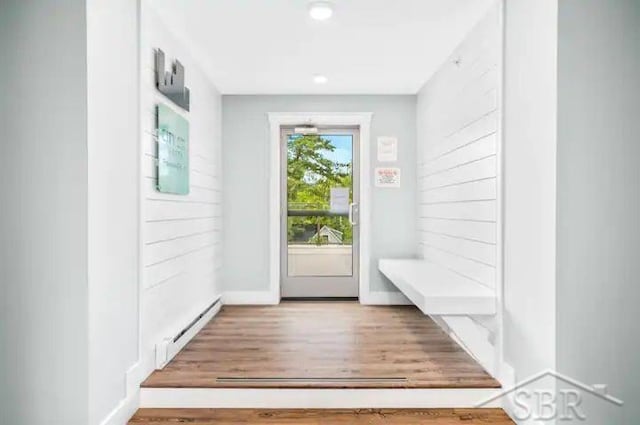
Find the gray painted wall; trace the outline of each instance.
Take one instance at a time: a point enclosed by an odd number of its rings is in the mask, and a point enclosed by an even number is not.
[[[2,76],[0,80],[0,114],[2,165],[0,169],[0,283],[0,423],[20,425],[48,424],[83,425],[88,424],[88,324],[87,241],[87,107],[86,2],[81,0],[54,2],[47,0],[3,0],[0,5],[0,51],[2,55]]]
[[[640,3],[636,0],[561,0],[559,4],[559,67],[558,174],[557,363],[560,371],[589,384],[608,383],[610,393],[626,402],[622,409],[592,398],[586,400],[585,411],[588,424],[636,424],[640,415],[640,370],[639,366],[640,332],[637,321],[640,298],[640,226],[638,222],[640,215],[640,118]]]
[[[377,259],[383,257],[413,257],[416,250],[416,236],[415,223],[416,207],[415,192],[416,96],[223,96],[223,102],[224,245],[223,278],[225,291],[267,291],[269,286],[268,191],[269,161],[269,112],[373,112],[371,140],[372,166],[375,166],[375,146],[377,136],[397,136],[399,140],[399,159],[397,166],[402,167],[402,189],[373,189],[372,209],[371,286],[372,291],[395,291],[394,287],[377,270]]]

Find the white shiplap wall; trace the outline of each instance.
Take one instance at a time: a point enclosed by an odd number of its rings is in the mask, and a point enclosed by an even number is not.
[[[500,190],[499,186],[501,122],[502,46],[501,9],[498,3],[471,32],[431,80],[423,87],[418,96],[418,222],[420,255],[425,259],[438,264],[470,280],[495,290],[499,297],[500,263]],[[471,318],[471,322],[489,331],[493,341],[498,330],[495,321],[481,321]]]
[[[156,343],[182,329],[220,294],[219,272],[221,265],[221,228],[222,224],[221,183],[221,96],[193,59],[185,45],[172,34],[149,7],[143,7],[141,27],[141,108],[142,206],[142,313],[141,322],[143,356],[151,356]],[[190,194],[185,196],[164,194],[156,191],[156,142],[155,138],[156,106],[159,102],[168,105],[189,120]],[[167,69],[175,57],[185,66],[186,84],[191,90],[191,111],[186,112],[175,105],[156,90],[154,76],[154,48],[162,48],[167,58]]]

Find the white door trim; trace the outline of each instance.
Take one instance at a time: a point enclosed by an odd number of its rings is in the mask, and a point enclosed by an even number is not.
[[[361,303],[367,304],[370,298],[369,279],[370,269],[371,197],[370,160],[370,126],[373,113],[368,112],[354,113],[290,113],[274,112],[268,114],[270,125],[270,140],[269,197],[270,201],[269,212],[269,242],[270,249],[269,262],[270,266],[269,287],[270,298],[276,305],[280,300],[280,223],[281,205],[280,174],[281,166],[280,143],[281,138],[280,127],[285,126],[308,124],[320,126],[357,126],[360,130],[360,241],[359,299]]]

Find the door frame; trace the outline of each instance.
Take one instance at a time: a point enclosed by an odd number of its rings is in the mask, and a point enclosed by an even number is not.
[[[288,220],[288,196],[287,189],[288,171],[287,156],[288,158],[287,145],[288,135],[294,134],[295,126],[281,126],[281,164],[280,177],[281,189],[280,258],[280,285],[281,297],[316,298],[353,298],[359,295],[359,268],[360,236],[361,232],[359,216],[360,194],[360,186],[359,181],[361,176],[360,151],[360,130],[358,126],[316,126],[319,134],[346,134],[352,136],[352,178],[353,202],[357,205],[356,224],[352,226],[353,231],[352,254],[352,274],[347,276],[288,276],[288,269],[289,260],[288,253],[288,238],[286,229]],[[318,295],[310,295],[315,291]],[[284,293],[289,291],[288,296]]]
[[[360,135],[359,142],[360,171],[359,176],[360,202],[359,214],[360,240],[358,277],[359,281],[359,301],[363,304],[368,304],[370,299],[370,275],[371,203],[372,199],[371,192],[370,124],[373,114],[369,112],[351,113],[305,113],[301,112],[293,113],[273,112],[268,114],[270,125],[269,166],[269,269],[269,289],[267,299],[267,304],[279,304],[281,296],[281,266],[280,262],[281,244],[281,171],[282,163],[281,126],[312,125],[320,127],[345,126],[358,127]]]

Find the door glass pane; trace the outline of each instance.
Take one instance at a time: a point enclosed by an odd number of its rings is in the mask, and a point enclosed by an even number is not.
[[[287,138],[287,202],[288,206],[287,233],[288,277],[317,276],[353,276],[352,229],[348,216],[348,206],[353,200],[352,172],[353,164],[353,136],[349,134],[321,134],[307,135],[293,134]]]

